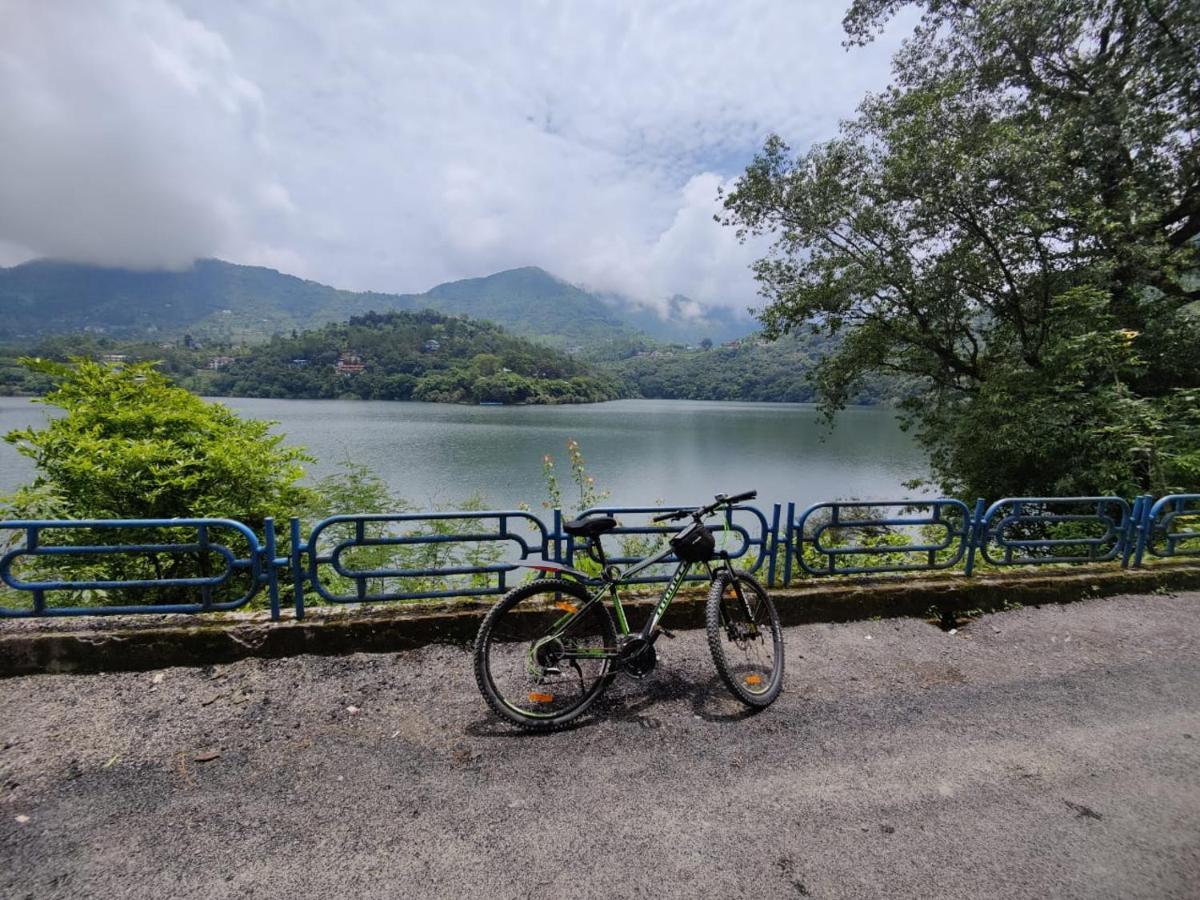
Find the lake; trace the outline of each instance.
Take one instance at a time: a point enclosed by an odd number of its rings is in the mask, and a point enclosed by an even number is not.
[[[799,506],[833,498],[900,499],[913,493],[901,486],[904,481],[927,474],[925,456],[898,426],[890,409],[853,407],[842,413],[832,433],[822,426],[813,405],[652,400],[627,400],[588,405],[541,407],[473,407],[428,403],[288,400],[229,398],[221,401],[247,416],[278,420],[277,430],[319,458],[312,470],[317,476],[335,471],[339,460],[350,459],[370,466],[400,495],[419,508],[453,507],[456,501],[479,493],[491,508],[511,508],[526,501],[538,512],[545,497],[541,457],[553,454],[564,495],[571,485],[565,444],[571,437],[580,443],[590,473],[612,494],[609,502],[623,505],[702,504],[715,493],[758,489],[760,506],[795,500]],[[44,421],[44,408],[24,398],[0,398],[0,433]],[[0,444],[0,491],[9,491],[30,477],[33,467],[9,444]]]

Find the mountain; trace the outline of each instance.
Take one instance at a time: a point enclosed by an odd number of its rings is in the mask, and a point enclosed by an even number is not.
[[[139,271],[39,260],[0,270],[0,306],[5,312],[0,324],[0,339],[17,340],[46,334],[88,330],[124,338],[160,333],[173,336],[189,331],[209,339],[252,339],[301,325],[326,322],[368,310],[374,305],[388,308],[381,295],[360,294],[336,289],[260,267],[234,265],[216,260],[201,260],[185,271]]]
[[[580,346],[641,338],[636,329],[625,322],[612,307],[596,296],[557,278],[537,267],[524,267],[487,276],[442,284],[415,298],[418,305],[449,313],[464,314],[498,323],[518,335],[541,338],[555,345]]]
[[[137,271],[40,260],[0,270],[0,341],[15,343],[50,334],[88,330],[118,338],[178,337],[188,333],[207,343],[253,342],[374,311],[432,309],[447,314],[464,314],[498,323],[517,335],[531,337],[560,348],[642,340],[647,337],[624,319],[615,305],[532,266],[440,285],[421,295],[345,291],[264,268],[238,265],[216,260],[200,260],[184,271]]]
[[[758,323],[747,313],[720,306],[706,308],[697,316],[696,304],[684,295],[675,295],[668,300],[662,310],[651,308],[619,295],[600,295],[624,321],[658,341],[675,344],[698,345],[706,338],[717,344],[747,336],[758,328]]]

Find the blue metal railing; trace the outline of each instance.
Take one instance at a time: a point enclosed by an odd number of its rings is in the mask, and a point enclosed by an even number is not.
[[[976,552],[990,565],[997,566],[1110,561],[1121,557],[1131,521],[1131,505],[1122,498],[1107,496],[1058,498],[1036,497],[1006,498],[993,503],[985,512],[978,524],[972,555]],[[967,572],[973,570],[974,558],[968,561]]]
[[[522,510],[395,514],[340,515],[328,518],[315,525],[307,542],[292,541],[291,566],[304,575],[293,583],[296,617],[303,617],[305,584],[328,603],[347,603],[444,598],[453,596],[501,594],[507,592],[506,575],[518,566],[513,561],[468,561],[468,565],[439,565],[396,566],[385,555],[369,568],[356,568],[353,551],[458,545],[507,545],[516,549],[521,560],[546,555],[551,544],[546,527],[538,518]],[[465,521],[473,526],[481,522],[496,522],[496,531],[390,533],[389,526]],[[386,588],[388,582],[432,579],[470,579],[459,586],[434,589],[399,590]],[[337,594],[321,580],[322,566],[355,586],[352,594]],[[338,538],[332,547],[323,551],[321,539],[334,534],[348,525],[353,534]],[[537,539],[532,543],[509,526],[515,521],[524,523]],[[371,590],[373,580],[382,586],[382,590]],[[495,584],[479,584],[494,577]]]
[[[1200,494],[1181,494],[1163,497],[1154,503],[1150,497],[1138,498],[1144,510],[1143,520],[1139,528],[1139,539],[1134,553],[1136,565],[1140,565],[1146,552],[1156,557],[1163,558],[1186,556],[1200,556]]]
[[[0,607],[0,616],[17,617],[139,613],[191,613],[232,610],[246,605],[262,588],[275,582],[276,572],[256,534],[243,523],[225,519],[150,519],[142,520],[18,521],[0,522],[0,534],[13,531],[0,562],[0,579],[8,588],[31,596],[29,608]],[[58,595],[91,591],[122,592],[173,591],[200,595],[198,602],[102,605],[98,606],[60,606],[47,601]],[[147,566],[155,570],[154,577],[112,578],[89,577],[85,570],[80,578],[41,577],[48,560],[60,561],[70,572],[70,563],[112,557],[142,571],[137,574],[148,577]],[[101,536],[164,530],[194,532],[195,540],[183,542],[125,543],[97,543]],[[184,577],[162,577],[162,564],[191,556],[203,567],[213,556],[221,561],[220,572]],[[223,531],[236,533],[245,543],[245,550],[237,552],[213,538]],[[80,535],[87,543],[57,543],[54,538]],[[227,588],[232,588],[233,596],[217,600]],[[266,528],[269,540],[274,528],[268,520]]]
[[[808,575],[865,574],[888,572],[930,571],[951,568],[961,561],[966,551],[971,531],[971,512],[962,501],[951,499],[930,500],[825,502],[809,507],[797,518],[789,504],[787,545],[793,548],[796,563]],[[847,544],[836,539],[839,534],[863,534],[875,540],[868,544]],[[790,581],[792,560],[790,555],[785,562],[784,581]],[[822,566],[814,566],[805,555],[806,547],[809,555],[823,557]],[[884,557],[867,565],[855,565],[856,560],[868,557]],[[828,543],[821,540],[828,535],[834,539]],[[901,542],[891,542],[892,537],[899,537]]]
[[[746,571],[757,574],[765,564],[768,568],[768,581],[774,581],[775,543],[782,506],[774,504],[771,519],[755,507],[740,505],[723,511],[724,526],[713,526],[719,548],[728,553],[731,559],[745,559],[753,550],[759,551]],[[663,540],[680,529],[679,523],[654,524],[648,521],[649,517],[663,512],[663,507],[628,507],[605,506],[591,508],[583,512],[580,517],[611,516],[618,518],[618,527],[604,534],[606,542],[657,536]],[[563,535],[564,553],[562,557],[569,566],[574,564],[576,555],[582,552],[597,564],[600,560],[589,552],[586,540]],[[627,565],[638,561],[647,554],[612,554],[605,552],[609,564]],[[672,573],[646,573],[627,583],[649,584],[668,581]],[[623,524],[620,517],[629,515],[648,518],[646,524],[630,525]],[[688,576],[688,580],[701,580],[706,577],[701,571]],[[736,547],[728,547],[728,536],[734,536],[739,543]],[[750,518],[751,524],[736,522],[734,518]],[[556,516],[556,534],[561,532],[561,523]],[[674,565],[673,555],[668,564]]]
[[[0,618],[143,613],[206,613],[241,609],[264,592],[273,618],[279,618],[284,600],[289,598],[297,618],[304,615],[306,594],[336,604],[504,594],[509,574],[523,561],[539,557],[572,564],[586,548],[565,532],[557,509],[550,524],[524,510],[338,515],[317,523],[305,539],[299,519],[291,519],[282,551],[274,522],[267,518],[260,532],[229,519],[185,519],[0,522]],[[982,565],[997,567],[1118,561],[1124,566],[1141,566],[1145,559],[1200,558],[1200,493],[1159,497],[1005,498],[989,505],[981,498],[972,506],[952,498],[817,503],[800,512],[789,502],[783,523],[778,503],[767,512],[743,505],[724,513],[724,550],[770,584],[790,584],[794,574],[819,577],[956,570],[969,577]],[[648,522],[660,508],[604,506],[585,511],[584,516],[634,517],[603,537],[607,548],[620,547],[623,540],[670,535],[676,526]],[[607,560],[626,565],[637,559],[620,549]],[[668,575],[647,572],[637,582],[665,581]]]

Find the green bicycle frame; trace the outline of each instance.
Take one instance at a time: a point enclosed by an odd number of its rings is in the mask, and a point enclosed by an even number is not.
[[[601,586],[577,609],[565,615],[554,623],[544,637],[534,644],[558,638],[568,632],[572,623],[585,614],[594,604],[602,602],[606,593],[610,596],[621,636],[628,637],[631,633],[618,591],[621,585],[652,566],[664,562],[674,551],[668,547],[658,553],[639,561],[618,574],[615,578],[604,577]],[[680,561],[638,637],[652,641],[655,631],[694,565],[690,562]],[[564,650],[560,659],[578,659],[617,658],[620,653],[599,649],[574,648]],[[715,572],[711,564],[706,562],[702,564],[711,580]],[[721,552],[719,568],[728,566],[728,555]],[[745,603],[735,579],[734,585],[737,595]]]

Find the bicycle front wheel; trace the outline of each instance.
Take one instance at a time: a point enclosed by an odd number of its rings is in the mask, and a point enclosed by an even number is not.
[[[718,572],[711,585],[706,606],[706,623],[709,646],[719,675],[731,693],[747,706],[761,708],[771,705],[782,690],[784,671],[784,639],[777,610],[764,588],[751,576],[742,572]]]
[[[506,720],[530,730],[549,731],[562,727],[582,714],[598,698],[613,677],[617,642],[614,625],[606,607],[599,601],[592,602],[582,585],[558,579],[539,579],[510,591],[485,617],[476,640],[474,658],[476,679],[482,695],[492,709]]]

